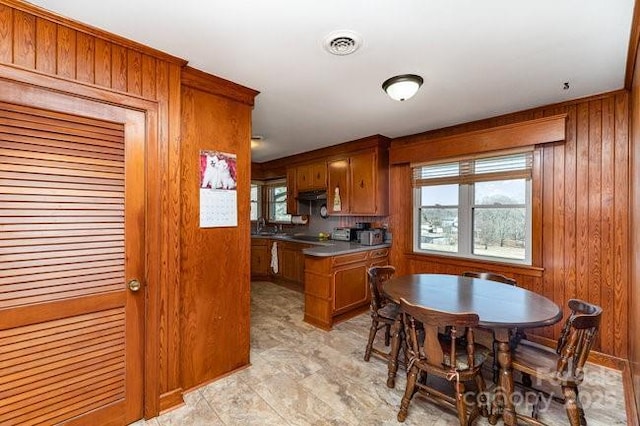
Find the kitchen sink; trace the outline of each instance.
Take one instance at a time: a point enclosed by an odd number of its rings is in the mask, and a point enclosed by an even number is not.
[[[305,242],[314,243],[318,245],[333,245],[330,241],[325,238],[320,238],[314,235],[286,235],[276,235],[275,237],[279,239],[286,240],[284,241]]]
[[[317,236],[309,235],[294,235],[289,237],[292,239],[305,241],[314,242],[325,242],[328,240],[325,238],[322,239]]]

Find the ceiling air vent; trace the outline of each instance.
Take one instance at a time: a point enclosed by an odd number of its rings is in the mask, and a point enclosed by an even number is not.
[[[354,53],[362,44],[362,37],[358,34],[352,31],[346,30],[339,31],[335,31],[327,35],[324,40],[324,46],[327,51],[332,54],[342,56]]]

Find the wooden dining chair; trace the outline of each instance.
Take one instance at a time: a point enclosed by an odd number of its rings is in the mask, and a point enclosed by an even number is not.
[[[391,329],[397,317],[399,310],[399,306],[385,296],[382,290],[382,284],[389,279],[395,274],[395,269],[392,265],[372,267],[368,269],[368,279],[371,296],[370,308],[371,322],[370,330],[364,356],[364,360],[368,362],[372,353],[376,354],[388,361],[390,357],[390,351],[385,352],[373,346],[376,335],[379,330],[384,329],[384,342],[387,347],[390,345],[391,335]]]
[[[499,371],[499,366],[497,356],[497,344],[492,330],[483,328],[479,328],[476,332],[476,340],[484,345],[492,348],[493,352],[492,372],[493,376],[492,378],[494,383],[498,383]],[[514,286],[517,286],[517,282],[513,278],[507,277],[501,274],[490,272],[477,272],[467,271],[462,274],[462,276],[474,278],[484,279]],[[515,329],[511,331],[510,346],[512,351],[521,339],[526,338],[526,336],[523,331]]]
[[[478,315],[474,313],[451,313],[430,309],[410,303],[401,298],[400,305],[407,344],[408,358],[408,373],[406,387],[397,418],[400,423],[407,418],[409,406],[415,393],[419,393],[435,402],[457,411],[460,425],[469,425],[479,414],[487,416],[487,402],[485,392],[485,383],[481,373],[481,367],[489,352],[488,348],[474,343],[474,332],[479,320]],[[427,384],[427,375],[439,377],[452,383],[455,395],[453,397],[434,387]],[[475,382],[476,391],[466,389],[465,382]],[[440,334],[437,329],[444,327],[449,331],[447,335]]]
[[[571,426],[586,425],[585,412],[580,402],[578,388],[584,378],[583,368],[586,361],[599,328],[602,311],[601,307],[576,299],[572,299],[567,302],[571,313],[564,323],[555,351],[547,347],[523,339],[513,353],[512,362],[513,369],[538,380],[561,387],[566,411]],[[528,423],[535,424],[543,424],[537,421],[538,408],[534,406],[531,418],[518,414],[518,418]]]

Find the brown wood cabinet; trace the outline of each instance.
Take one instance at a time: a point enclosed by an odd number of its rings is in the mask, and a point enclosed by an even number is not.
[[[251,244],[251,279],[268,279],[270,271],[270,248],[269,239],[253,238]]]
[[[328,176],[327,205],[330,215],[386,215],[388,211],[388,154],[385,148],[377,147],[352,154],[345,158],[333,160],[328,163]],[[340,198],[340,209],[336,209],[336,196],[339,192]]]
[[[305,256],[305,269],[304,273],[305,287],[305,310],[304,321],[324,329],[331,329],[334,323],[350,318],[367,309],[370,299],[370,295],[367,277],[367,269],[374,265],[383,265],[388,263],[388,248],[372,248],[371,250],[329,257]]]
[[[305,244],[293,242],[279,242],[278,250],[280,270],[280,278],[284,280],[303,285],[304,281],[304,257],[302,250],[311,246]]]
[[[302,250],[311,247],[311,245],[302,243],[265,238],[252,238],[251,265],[251,279],[256,280],[263,279],[292,284],[294,288],[302,289],[304,285],[304,257]],[[272,249],[273,242],[277,242],[278,264],[278,273],[274,272],[271,267]]]
[[[297,168],[288,168],[286,177],[287,191],[287,213],[293,215],[298,214],[297,191]]]
[[[328,213],[334,215],[349,214],[350,212],[349,181],[349,159],[341,159],[328,162],[328,179],[327,202]],[[335,203],[336,195],[336,190],[340,197],[340,204],[338,210]]]
[[[377,150],[373,150],[353,155],[349,158],[349,182],[350,212],[353,214],[386,214],[388,202],[386,199],[382,200],[378,195],[377,178],[378,171]],[[380,203],[380,208],[377,207]]]
[[[318,189],[325,189],[327,186],[327,165],[325,161],[324,161],[303,165],[296,167],[296,181],[297,191],[302,191]]]

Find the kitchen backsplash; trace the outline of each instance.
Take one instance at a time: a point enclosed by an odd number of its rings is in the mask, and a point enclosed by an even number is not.
[[[329,232],[329,233],[338,227],[354,227],[356,223],[365,222],[370,222],[373,227],[382,227],[388,224],[388,216],[330,216],[326,218],[321,217],[318,208],[312,208],[309,217],[308,225],[296,225],[293,232],[302,232],[314,235],[320,232]]]

